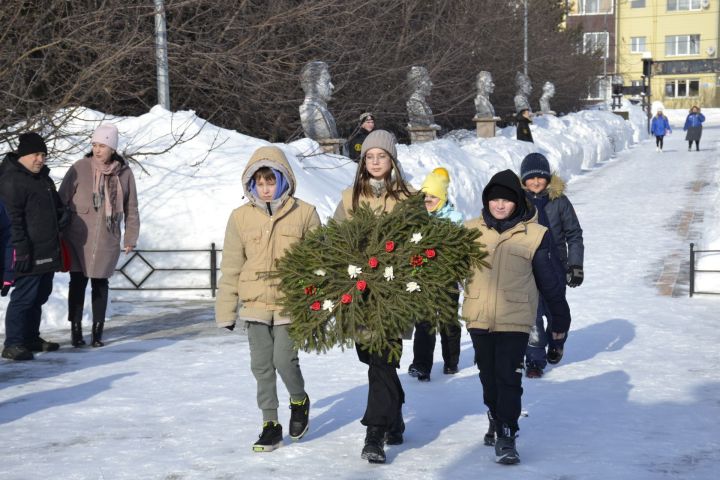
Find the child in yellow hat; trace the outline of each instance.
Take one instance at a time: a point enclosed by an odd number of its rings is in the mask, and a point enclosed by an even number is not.
[[[446,218],[459,224],[463,223],[463,217],[448,200],[448,190],[450,179],[448,171],[441,167],[433,170],[426,178],[420,190],[425,193],[425,206],[430,214],[442,218]],[[430,323],[426,321],[421,321],[415,324],[415,333],[413,347],[414,358],[408,370],[409,375],[416,377],[420,381],[429,381],[432,367],[436,338],[435,334],[430,331]],[[443,374],[454,374],[458,372],[458,367],[460,348],[461,326],[447,327],[440,331],[442,352],[444,363]],[[449,294],[448,300],[452,302],[457,306],[459,294],[451,291],[458,288],[448,288]]]

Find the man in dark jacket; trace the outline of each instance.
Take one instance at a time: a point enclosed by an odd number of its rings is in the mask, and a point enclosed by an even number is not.
[[[516,135],[517,140],[529,142],[533,143],[533,139],[530,128],[530,124],[532,123],[530,116],[530,111],[527,109],[522,109],[518,114],[516,118],[517,122],[517,126]]]
[[[373,131],[375,127],[375,123],[373,114],[369,112],[365,112],[359,116],[359,125],[353,135],[348,142],[348,156],[357,163],[360,157],[362,144],[369,133]]]
[[[19,145],[16,153],[8,153],[0,166],[0,200],[4,203],[10,218],[10,239],[13,249],[14,288],[5,315],[5,342],[1,357],[13,360],[33,360],[33,351],[53,351],[59,349],[59,344],[43,340],[39,334],[42,306],[47,300],[52,290],[54,272],[61,268],[61,255],[59,232],[69,218],[60,200],[53,182],[49,176],[49,169],[45,164],[47,148],[42,138],[37,133],[26,133],[19,136]]]

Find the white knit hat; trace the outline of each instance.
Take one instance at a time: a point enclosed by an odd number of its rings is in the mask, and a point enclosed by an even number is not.
[[[94,143],[104,144],[114,150],[117,150],[118,142],[118,130],[114,125],[110,124],[102,124],[96,128],[91,138],[91,142]]]

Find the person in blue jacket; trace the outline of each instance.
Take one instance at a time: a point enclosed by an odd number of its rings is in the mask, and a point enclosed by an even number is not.
[[[688,151],[691,151],[692,143],[695,142],[696,147],[696,151],[699,151],[699,143],[702,133],[702,124],[705,120],[705,116],[700,112],[700,108],[696,106],[693,106],[690,111],[686,119],[683,130],[686,131],[686,141],[688,141]]]
[[[538,222],[549,229],[551,238],[557,252],[555,269],[562,282],[573,288],[582,284],[584,277],[583,261],[584,253],[583,232],[572,204],[565,194],[565,184],[561,178],[551,173],[549,163],[546,157],[539,153],[531,153],[525,157],[521,165],[521,180],[528,199],[538,210]],[[526,376],[530,378],[541,378],[548,363],[556,364],[562,359],[563,347],[552,335],[553,319],[542,295],[539,301],[535,325],[531,331],[526,356]],[[547,318],[547,327],[543,324]]]
[[[667,117],[663,115],[663,111],[660,109],[658,109],[656,114],[653,118],[651,124],[651,132],[656,138],[656,149],[659,153],[663,151],[663,144],[664,136],[672,132],[669,122]]]
[[[425,205],[430,215],[445,218],[455,223],[462,224],[463,220],[462,214],[455,210],[453,204],[448,201],[449,173],[445,168],[435,168],[426,178],[420,190],[425,193]],[[429,381],[433,362],[433,357],[436,341],[436,333],[432,332],[430,322],[426,321],[420,321],[416,323],[413,347],[413,360],[408,370],[409,375],[415,377],[420,381]],[[451,375],[457,373],[460,353],[461,328],[459,324],[455,326],[448,326],[440,330],[442,354],[444,362],[443,374]],[[448,292],[448,298],[457,311],[459,298],[456,285],[450,285]]]

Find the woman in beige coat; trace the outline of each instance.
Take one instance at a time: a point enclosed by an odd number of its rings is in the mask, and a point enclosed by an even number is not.
[[[78,347],[85,345],[81,326],[86,287],[89,279],[91,283],[92,325],[92,347],[103,346],[102,336],[108,301],[109,279],[114,271],[122,248],[127,255],[136,247],[140,226],[136,186],[133,174],[127,163],[116,151],[118,143],[118,131],[114,125],[105,124],[99,126],[91,136],[92,150],[70,168],[64,178],[59,190],[60,199],[71,209],[71,222],[63,237],[69,246],[71,258],[69,294],[68,299],[68,319],[71,323],[71,338],[73,346]],[[121,244],[121,223],[124,219],[125,229]]]

